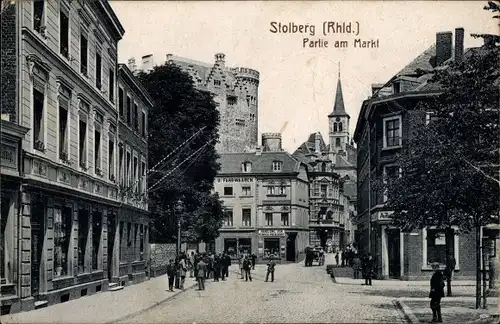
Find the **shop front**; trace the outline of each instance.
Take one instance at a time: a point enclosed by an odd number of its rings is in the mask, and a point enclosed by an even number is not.
[[[230,256],[232,260],[237,260],[243,255],[249,255],[256,252],[256,242],[255,231],[249,232],[221,232],[221,234],[215,241],[215,249],[216,253],[221,253],[223,252]]]
[[[287,236],[285,230],[258,230],[258,252],[257,256],[259,260],[267,261],[272,257],[277,261],[281,262],[286,260],[286,256]]]

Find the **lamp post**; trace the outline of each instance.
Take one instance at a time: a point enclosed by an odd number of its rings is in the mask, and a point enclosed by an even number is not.
[[[177,219],[177,240],[176,255],[176,259],[177,261],[176,266],[178,266],[178,262],[180,261],[179,256],[180,258],[181,242],[181,217],[183,209],[183,200],[179,199],[176,204],[175,208]],[[180,285],[180,278],[176,275],[175,284],[176,289],[179,289]]]

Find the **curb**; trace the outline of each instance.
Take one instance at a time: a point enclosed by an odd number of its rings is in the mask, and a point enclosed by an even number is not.
[[[176,297],[181,294],[190,290],[198,286],[198,285],[197,281],[190,286],[186,288],[183,290],[178,291],[164,299],[160,301],[155,303],[152,305],[140,310],[113,320],[103,323],[106,324],[113,324],[129,319],[142,313],[150,310]],[[206,280],[205,285],[209,283]]]
[[[393,303],[396,309],[401,312],[404,319],[407,323],[418,323],[420,322],[408,306],[399,300],[395,299],[397,300],[393,300]]]

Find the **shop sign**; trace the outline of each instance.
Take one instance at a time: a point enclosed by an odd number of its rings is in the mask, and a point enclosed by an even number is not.
[[[222,182],[253,182],[253,178],[222,178]],[[219,181],[220,183],[220,180]]]
[[[266,236],[285,236],[285,231],[283,230],[260,230],[258,231],[259,235]]]
[[[7,145],[3,143],[1,145],[1,166],[17,169],[18,168],[17,163],[17,149],[15,146]]]

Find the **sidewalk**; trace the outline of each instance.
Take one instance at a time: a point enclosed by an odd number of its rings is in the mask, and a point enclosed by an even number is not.
[[[107,323],[116,321],[153,307],[173,298],[184,291],[177,290],[169,293],[167,276],[166,275],[154,278],[139,284],[128,286],[121,290],[112,292],[108,291],[87,296],[67,302],[28,312],[24,312],[0,317],[0,323]],[[193,278],[186,278],[185,286],[185,290],[193,289],[197,285]]]

